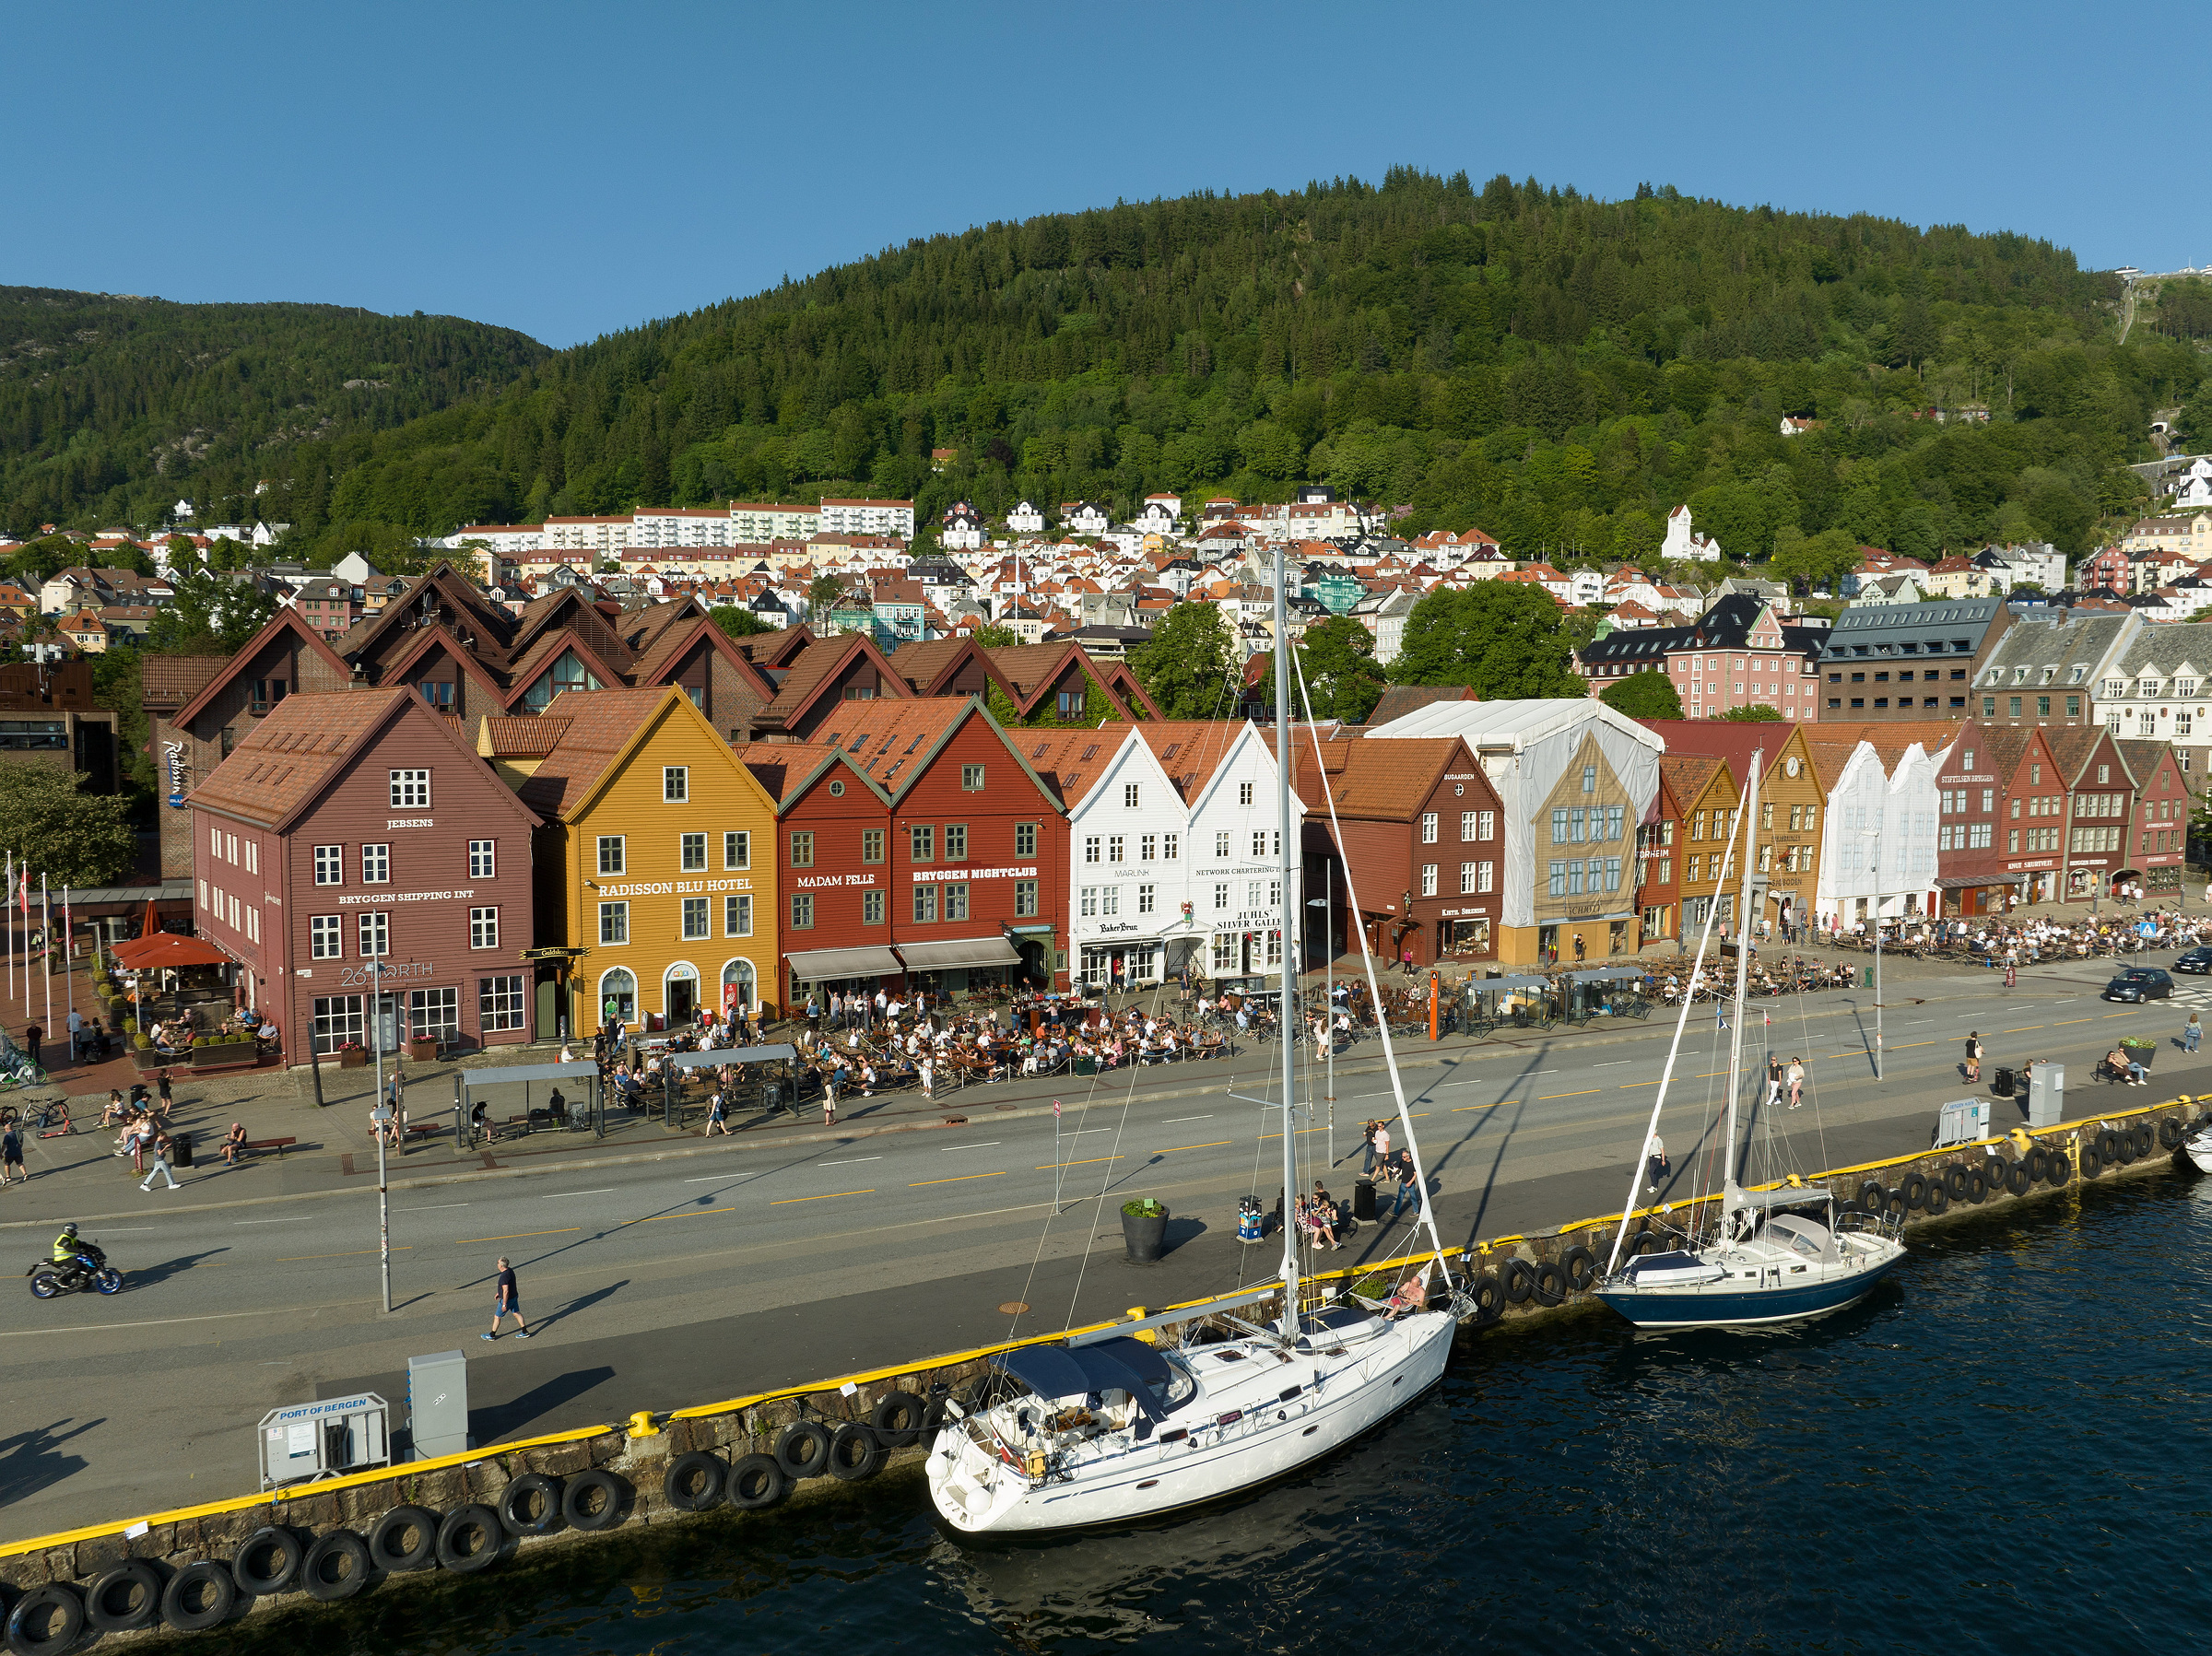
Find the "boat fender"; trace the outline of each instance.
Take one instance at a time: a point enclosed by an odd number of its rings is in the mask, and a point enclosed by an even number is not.
[[[1923,1208],[1929,1181],[1925,1175],[1916,1169],[1905,1175],[1897,1187],[1897,1193],[1901,1196],[1908,1210],[1917,1211]],[[1960,1192],[1954,1189],[1951,1193],[1955,1199]]]
[[[1950,1202],[1954,1204],[1969,1200],[1969,1170],[1961,1165],[1954,1164],[1943,1172],[1942,1180]]]
[[[885,1454],[870,1428],[857,1423],[847,1423],[839,1427],[830,1442],[828,1459],[828,1472],[837,1481],[848,1483],[863,1482],[876,1475],[883,1468]]]
[[[1970,1204],[1979,1205],[1986,1201],[1990,1189],[1987,1179],[1982,1169],[1977,1168],[1966,1170],[1966,1199]]]
[[[1888,1191],[1879,1179],[1869,1179],[1863,1183],[1859,1192],[1858,1201],[1862,1210],[1871,1215],[1878,1216],[1886,1210],[1888,1204]]]
[[[1515,1256],[1506,1263],[1503,1273],[1504,1293],[1510,1302],[1516,1305],[1525,1303],[1535,1290],[1535,1275],[1526,1262]]]
[[[87,1620],[97,1634],[135,1631],[157,1624],[164,1583],[153,1566],[144,1559],[130,1559],[97,1576],[86,1590],[84,1605]]]
[[[777,1440],[773,1452],[778,1462],[788,1477],[796,1480],[821,1474],[827,1468],[831,1440],[830,1432],[818,1421],[798,1421],[786,1428]]]
[[[1562,1257],[1560,1263],[1571,1289],[1576,1293],[1588,1292],[1595,1281],[1595,1256],[1588,1248],[1579,1245],[1569,1250]]]
[[[1556,1262],[1544,1262],[1535,1266],[1534,1294],[1538,1303],[1548,1308],[1563,1303],[1569,1288],[1566,1274]]]
[[[2064,1149],[2051,1148],[2045,1151],[2044,1178],[2052,1186],[2064,1186],[2069,1181],[2073,1170],[2069,1157]]]
[[[371,1528],[368,1539],[371,1558],[376,1568],[387,1573],[406,1573],[426,1568],[434,1561],[441,1515],[420,1505],[403,1505],[383,1514]]]
[[[771,1455],[752,1452],[733,1462],[725,1484],[730,1503],[743,1510],[763,1510],[781,1504],[789,1494],[790,1481]]]
[[[372,1566],[367,1543],[357,1533],[346,1529],[325,1533],[309,1547],[302,1566],[300,1585],[310,1597],[324,1603],[351,1599],[368,1585]]]
[[[1647,1228],[1637,1232],[1629,1245],[1629,1251],[1635,1256],[1647,1256],[1663,1251],[1662,1239],[1656,1233]]]
[[[2166,1118],[2160,1122],[2158,1131],[2159,1145],[2169,1151],[2180,1149],[2186,1136],[2179,1123],[2171,1118]]]
[[[2109,1166],[2123,1159],[2121,1135],[2108,1127],[2099,1133],[2094,1143],[2097,1157],[2100,1164]]]
[[[509,1541],[497,1511],[488,1505],[471,1503],[456,1508],[447,1514],[439,1530],[436,1546],[438,1562],[446,1570],[461,1575],[478,1573],[497,1562]]]
[[[299,1537],[288,1529],[269,1525],[255,1532],[236,1550],[231,1561],[231,1576],[239,1591],[251,1596],[267,1596],[281,1592],[292,1587],[306,1550]]]
[[[2033,1182],[2042,1182],[2049,1175],[2049,1153],[2043,1145],[2036,1145],[2027,1152],[2025,1159],[2029,1179]]]
[[[908,1447],[920,1440],[924,1429],[925,1409],[922,1400],[910,1392],[893,1391],[879,1400],[871,1415],[870,1423],[878,1441],[888,1450]]]
[[[2137,1157],[2135,1133],[2131,1131],[2118,1131],[2113,1135],[2116,1142],[2115,1158],[2121,1166],[2131,1165]]]
[[[1947,1211],[1951,1203],[1949,1188],[1945,1180],[1937,1180],[1929,1181],[1924,1201],[1924,1213],[1928,1216],[1937,1216]]]
[[[2148,1122],[2138,1122],[2132,1136],[2136,1159],[2147,1158],[2154,1153],[2156,1146],[2156,1134]]]
[[[1902,1189],[1891,1189],[1888,1193],[1887,1216],[1901,1223],[1908,1216],[1910,1211]],[[1930,1195],[1938,1188],[1938,1181],[1929,1180],[1923,1197],[1924,1204],[1927,1203]]]
[[[2015,1198],[2027,1195],[2036,1181],[2024,1162],[2012,1162],[2006,1167],[2004,1177],[2005,1189]]]
[[[500,1521],[509,1533],[517,1536],[540,1536],[553,1533],[561,1521],[562,1492],[559,1481],[542,1474],[526,1473],[512,1479],[502,1488],[497,1505]]]
[[[633,1491],[620,1476],[602,1469],[593,1468],[567,1478],[562,1497],[562,1519],[567,1527],[587,1533],[609,1530],[620,1524],[626,1516],[626,1504]]]
[[[2079,1160],[2082,1177],[2086,1180],[2095,1180],[2100,1177],[2105,1166],[2093,1142],[2081,1146]]]
[[[724,1462],[711,1453],[696,1450],[681,1454],[671,1461],[664,1478],[664,1498],[673,1507],[688,1513],[705,1510],[719,1505],[723,1501],[725,1472]]]
[[[1470,1290],[1470,1298],[1474,1306],[1473,1320],[1478,1327],[1495,1323],[1502,1317],[1506,1304],[1503,1286],[1496,1274],[1485,1272],[1477,1276]]]
[[[235,1606],[238,1591],[229,1569],[219,1561],[202,1559],[186,1565],[170,1580],[162,1598],[160,1609],[163,1621],[179,1631],[194,1632],[211,1629],[228,1618]],[[23,1613],[20,1605],[10,1622],[11,1648],[20,1650],[13,1637],[14,1625]]]
[[[46,1583],[25,1593],[8,1615],[6,1629],[7,1648],[20,1656],[40,1656],[65,1651],[76,1644],[86,1627],[86,1608],[75,1586],[65,1583]]]

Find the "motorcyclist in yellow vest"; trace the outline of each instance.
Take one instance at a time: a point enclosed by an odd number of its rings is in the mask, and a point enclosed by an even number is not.
[[[78,1226],[74,1222],[68,1222],[52,1245],[52,1263],[64,1265],[74,1264],[82,1250],[78,1238]]]

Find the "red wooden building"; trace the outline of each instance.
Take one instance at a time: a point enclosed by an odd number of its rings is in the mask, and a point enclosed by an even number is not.
[[[374,1039],[369,1021],[380,961],[385,1050],[412,1035],[466,1049],[526,1040],[530,969],[518,957],[532,942],[531,831],[537,821],[438,712],[407,687],[292,694],[260,716],[192,795],[195,929],[240,962],[243,1000],[276,1025],[288,1063],[306,1062],[311,1033],[318,1051]]]

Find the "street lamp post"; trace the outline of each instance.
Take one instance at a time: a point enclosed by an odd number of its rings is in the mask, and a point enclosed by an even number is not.
[[[385,1096],[382,1036],[381,977],[382,963],[381,957],[371,963],[371,1016],[373,1051],[375,1055],[376,1101],[371,1112],[378,1128],[378,1181],[380,1232],[380,1259],[383,1311],[392,1311],[388,1194],[386,1169],[386,1123],[392,1119],[391,1107]]]
[[[1324,999],[1323,1005],[1323,1022],[1327,1078],[1327,1152],[1330,1164],[1334,1166],[1334,1026],[1333,975],[1334,937],[1333,931],[1333,861],[1325,863],[1326,896],[1310,900],[1307,905],[1324,910]]]
[[[1875,976],[1877,1028],[1875,1036],[1874,1068],[1875,1079],[1882,1079],[1883,1038],[1882,1033],[1882,946],[1880,898],[1880,830],[1862,830],[1862,838],[1871,841],[1872,861],[1870,870],[1875,888],[1873,899],[1875,918]]]

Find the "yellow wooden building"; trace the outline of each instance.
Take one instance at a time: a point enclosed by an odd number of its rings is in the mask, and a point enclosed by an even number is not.
[[[536,943],[570,953],[559,966],[571,1032],[582,1033],[617,1020],[630,1029],[678,1027],[695,1020],[700,1007],[757,1006],[778,957],[774,801],[678,687],[563,693],[535,719],[488,721],[478,745],[545,824],[535,838]]]

